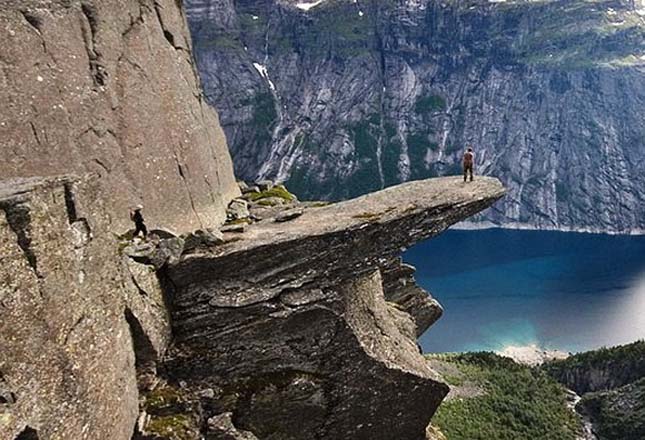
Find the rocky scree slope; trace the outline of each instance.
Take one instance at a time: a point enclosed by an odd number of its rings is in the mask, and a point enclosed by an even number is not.
[[[475,146],[477,173],[500,176],[510,195],[478,219],[511,226],[626,232],[645,229],[645,178],[639,168],[645,158],[645,124],[640,116],[645,109],[645,6],[641,0],[458,1],[424,0],[327,0],[319,3],[279,0],[187,0],[186,4],[198,66],[208,100],[218,108],[240,178],[267,177],[284,181],[298,195],[307,198],[343,199],[411,179],[459,173],[459,160],[466,143]]]

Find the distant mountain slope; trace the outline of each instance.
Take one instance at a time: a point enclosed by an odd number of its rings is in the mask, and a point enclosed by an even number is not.
[[[577,407],[578,411],[587,415],[593,424],[593,429],[600,440],[642,440],[645,436],[645,341],[639,341],[632,344],[578,354],[561,361],[553,361],[542,366],[547,373],[583,397]]]
[[[510,194],[484,216],[495,223],[549,228],[612,231],[645,230],[645,118],[645,6],[641,0],[490,1],[418,0],[327,0],[320,2],[265,0],[187,0],[186,4],[199,68],[208,100],[218,109],[234,158],[237,174],[244,178],[268,177],[283,180],[302,197],[336,199],[349,197],[406,180],[460,172],[459,159],[465,145],[475,146],[477,172],[501,177]]]

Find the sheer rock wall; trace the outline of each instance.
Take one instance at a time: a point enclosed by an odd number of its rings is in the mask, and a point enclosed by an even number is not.
[[[109,229],[122,234],[129,226],[127,208],[143,202],[150,226],[178,231],[216,225],[223,220],[226,203],[238,193],[225,140],[214,111],[204,102],[192,60],[191,44],[182,9],[174,0],[24,1],[8,0],[0,4],[0,90],[0,144],[4,159],[0,162],[0,174],[3,178],[98,173],[110,221]]]

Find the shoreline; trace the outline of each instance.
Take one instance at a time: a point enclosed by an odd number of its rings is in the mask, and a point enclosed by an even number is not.
[[[501,224],[494,223],[489,221],[474,222],[468,221],[463,221],[454,225],[449,229],[460,230],[475,230],[498,229],[518,230],[539,231],[570,232],[599,235],[622,236],[645,236],[645,229],[632,229],[624,231],[613,231],[591,228],[580,228],[563,226],[559,227],[551,226],[536,226],[531,224],[516,222]]]
[[[524,346],[514,345],[505,346],[502,350],[497,350],[494,352],[500,356],[509,358],[518,363],[534,367],[553,360],[562,360],[567,358],[573,354],[559,350],[551,350],[542,348],[535,344],[522,345]]]

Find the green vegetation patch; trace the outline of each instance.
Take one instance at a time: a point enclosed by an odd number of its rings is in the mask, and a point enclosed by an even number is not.
[[[361,16],[357,13],[356,5],[349,3],[330,2],[313,9],[309,14],[311,21],[307,23],[307,28],[300,31],[299,45],[303,46],[306,53],[321,55],[331,53],[345,59],[369,56],[371,52],[375,50],[378,45],[378,38],[376,31],[375,15],[368,13]]]
[[[640,54],[645,46],[645,20],[630,9],[608,1],[579,1],[564,3],[560,2],[548,3],[537,2],[518,3],[515,11],[507,11],[511,13],[523,12],[538,18],[531,24],[533,28],[513,49],[519,55],[519,59],[530,64],[538,64],[567,69],[575,69],[596,66],[629,65],[638,64],[642,61],[629,55]]]
[[[268,144],[271,140],[272,130],[278,116],[275,107],[273,97],[270,92],[263,92],[256,95],[252,101],[253,113],[252,119],[250,123],[255,130],[257,143],[263,145]]]
[[[156,388],[145,395],[144,406],[147,412],[151,413],[155,413],[179,406],[184,403],[184,399],[178,389],[168,385],[161,385]]]
[[[522,440],[541,439],[574,440],[580,431],[579,421],[568,407],[565,389],[542,371],[518,364],[511,360],[491,353],[464,353],[466,354],[443,355],[440,360],[452,364],[458,372],[449,378],[455,387],[467,381],[475,383],[483,389],[484,393],[475,393],[470,397],[454,398],[443,403],[432,420],[450,440],[505,439]]]
[[[197,40],[196,44],[200,46],[200,48],[205,48],[214,49],[222,51],[227,50],[243,50],[244,46],[242,42],[236,37],[231,35],[221,34],[206,40]]]
[[[604,348],[574,355],[566,359],[549,362],[542,366],[542,370],[582,395],[582,399],[579,404],[589,416],[599,437],[606,440],[633,440],[645,438],[645,341],[638,341],[631,344],[610,348]]]
[[[257,201],[259,204],[262,199],[273,197],[281,198],[286,201],[290,202],[295,200],[296,198],[293,194],[288,191],[284,185],[277,185],[272,188],[267,190],[255,193],[249,193],[244,196],[251,201]]]
[[[199,437],[199,427],[197,421],[192,415],[194,411],[193,403],[187,400],[182,394],[180,389],[169,384],[162,383],[153,390],[143,395],[142,408],[151,416],[144,428],[145,434],[157,438],[162,438],[170,440],[191,440]]]
[[[431,113],[438,112],[442,111],[446,109],[446,103],[445,99],[440,96],[436,95],[431,95],[427,96],[419,96],[416,102],[414,109],[416,113],[421,115]]]
[[[199,437],[199,432],[194,429],[192,420],[189,416],[182,414],[175,414],[173,415],[158,417],[152,417],[150,421],[146,426],[146,431],[149,433],[168,440],[192,440]]]
[[[645,438],[645,377],[631,384],[615,390],[585,394],[580,404],[584,407],[589,415],[600,438],[608,440],[641,440]]]

